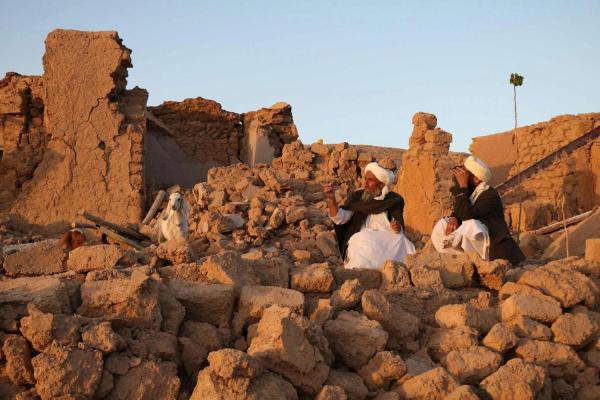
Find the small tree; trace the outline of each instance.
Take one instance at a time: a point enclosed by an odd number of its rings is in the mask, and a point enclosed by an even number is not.
[[[514,125],[513,140],[516,146],[516,173],[520,175],[518,175],[518,184],[519,190],[518,199],[519,207],[517,225],[517,243],[521,242],[520,241],[520,229],[522,210],[522,190],[521,185],[520,166],[519,145],[517,133],[517,111],[516,86],[522,86],[524,78],[520,75],[516,73],[512,73],[510,77],[510,82],[513,86],[514,119]]]

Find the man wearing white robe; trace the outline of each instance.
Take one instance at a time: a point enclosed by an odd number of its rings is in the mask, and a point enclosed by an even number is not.
[[[522,261],[525,257],[511,235],[504,218],[504,211],[500,197],[496,190],[487,185],[491,178],[491,172],[483,161],[473,156],[469,156],[463,166],[455,167],[452,171],[455,177],[458,187],[453,188],[454,205],[452,214],[448,217],[440,219],[434,227],[431,236],[432,244],[438,252],[454,254],[462,252],[476,252],[482,260],[506,259],[515,265]]]
[[[414,254],[415,250],[413,243],[409,241],[404,233],[402,212],[404,203],[402,197],[389,190],[394,181],[394,173],[373,162],[367,165],[365,169],[365,189],[351,194],[347,204],[338,207],[333,189],[330,185],[324,185],[324,191],[327,197],[329,214],[332,220],[336,225],[336,233],[342,254],[345,258],[345,268],[363,268],[376,269],[381,267],[387,260],[402,261],[407,254]]]

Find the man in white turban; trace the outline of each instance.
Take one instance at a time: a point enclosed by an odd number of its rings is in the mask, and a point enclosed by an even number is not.
[[[409,241],[404,233],[403,211],[404,203],[403,198],[397,193],[390,191],[390,187],[395,181],[394,173],[373,162],[366,166],[364,175],[365,187],[351,194],[344,205],[338,206],[333,188],[329,185],[323,185],[328,204],[328,209],[330,217],[335,224],[335,230],[339,248],[342,255],[345,259],[345,268],[365,268],[376,269],[382,266],[387,260],[402,261],[406,254],[414,254],[415,250],[414,245]]]
[[[448,217],[442,219],[436,223],[431,236],[432,243],[439,253],[458,253],[462,251],[469,251],[476,252],[483,260],[506,259],[515,265],[526,258],[512,237],[504,218],[504,209],[498,192],[487,184],[491,179],[491,172],[484,162],[476,157],[470,155],[462,165],[452,169],[457,184],[452,190],[454,200],[453,213]]]

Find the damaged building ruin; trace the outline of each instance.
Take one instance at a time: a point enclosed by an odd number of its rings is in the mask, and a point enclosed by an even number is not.
[[[148,92],[141,88],[126,89],[127,69],[131,67],[131,51],[123,45],[116,32],[88,32],[57,30],[48,34],[44,59],[44,74],[40,77],[31,77],[9,72],[0,83],[0,147],[2,151],[0,170],[0,210],[18,216],[22,222],[54,230],[61,229],[76,216],[77,209],[85,209],[119,223],[135,223],[141,220],[148,188],[178,184],[189,186],[206,179],[208,168],[242,162],[250,164],[269,162],[281,154],[282,146],[297,139],[297,131],[292,119],[291,107],[284,103],[242,114],[224,111],[218,103],[200,98],[177,102],[168,102],[156,107],[147,107]]]
[[[448,151],[453,135],[441,129],[434,114],[416,112],[408,150],[316,142],[306,146],[299,140],[289,105],[284,103],[242,114],[226,111],[215,101],[198,98],[147,107],[148,92],[140,88],[126,89],[127,68],[131,67],[131,53],[114,32],[84,32],[57,30],[48,34],[43,77],[7,74],[0,86],[0,399],[243,400],[568,399],[600,399],[600,226],[598,170],[600,113],[561,117],[520,129],[515,143],[511,132],[475,138],[471,150],[489,163],[505,196],[507,219],[513,222],[517,201],[523,197],[523,246],[530,249],[528,260],[514,267],[505,260],[484,261],[473,254],[437,254],[427,244],[432,224],[450,211],[451,166],[461,163],[467,155]],[[373,159],[398,173],[394,189],[405,197],[407,231],[419,250],[401,262],[388,261],[378,269],[344,269],[321,184],[334,182],[340,202],[362,183],[362,170]],[[150,240],[138,249],[120,241],[101,241],[95,228],[82,228],[89,242],[71,251],[57,244],[56,233],[78,218],[80,208],[151,235],[158,219],[139,223],[156,191],[175,184],[190,205],[188,239],[176,238],[159,244]],[[568,199],[567,217],[589,210],[592,215],[571,230],[571,258],[559,252],[563,233],[542,236],[536,229],[560,218],[560,197]],[[18,222],[46,228],[44,236],[17,228]],[[527,237],[546,242],[547,256]],[[522,185],[514,185],[514,177],[524,172]],[[8,227],[7,214],[18,221]],[[508,152],[497,158],[499,145]]]
[[[238,113],[223,110],[219,103],[199,97],[178,102],[168,101],[158,106],[147,107],[147,92],[141,88],[126,89],[127,69],[131,67],[131,53],[115,32],[88,32],[57,30],[47,36],[43,76],[24,76],[9,72],[0,83],[0,211],[11,213],[21,222],[52,231],[60,230],[75,218],[77,210],[84,209],[118,223],[139,223],[148,205],[148,197],[158,189],[177,184],[187,188],[206,179],[210,168],[241,163],[249,165],[268,163],[282,155],[283,147],[299,139],[289,104],[281,103],[252,112]],[[565,216],[569,217],[593,208],[600,200],[600,147],[596,138],[544,169],[504,196],[508,221],[516,229],[518,201],[522,201],[524,212],[522,231],[536,229],[562,218],[561,201],[566,204]],[[396,190],[406,198],[406,221],[410,230],[419,236],[428,234],[435,220],[447,213],[450,206],[448,191],[452,179],[448,167],[461,161],[463,154],[449,152],[451,135],[439,129],[435,116],[418,112],[413,119],[414,129],[407,152],[396,150],[395,167],[401,166]],[[500,184],[556,150],[600,126],[600,113],[557,117],[549,121],[517,129],[515,142],[513,131],[474,138],[471,151],[489,164],[494,172],[494,184]],[[355,147],[364,159],[382,155],[382,149]],[[500,157],[496,149],[500,146],[504,149]]]

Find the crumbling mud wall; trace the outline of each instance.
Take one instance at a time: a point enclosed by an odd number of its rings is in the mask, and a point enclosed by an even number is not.
[[[283,146],[297,139],[298,135],[292,116],[291,106],[285,103],[278,103],[270,107],[251,112],[240,114],[224,110],[219,103],[199,97],[178,102],[168,101],[156,107],[149,107],[148,130],[146,145],[146,160],[148,184],[152,187],[176,184],[189,188],[198,182],[206,180],[209,168],[220,166],[226,166],[242,162],[252,166],[258,163],[269,163],[276,157],[281,156]]]
[[[148,93],[142,89],[126,90],[127,68],[131,67],[130,50],[123,45],[116,32],[85,32],[70,30],[55,30],[47,36],[43,80],[44,127],[50,138],[46,151],[31,180],[24,183],[21,191],[10,209],[29,224],[58,226],[74,220],[78,209],[85,209],[118,223],[135,222],[141,220],[144,192],[143,138],[145,130],[145,106]]]
[[[43,98],[44,94],[42,78],[35,76],[24,76],[14,73],[7,73],[4,79],[0,80],[0,211],[6,209],[14,199],[18,190],[25,181],[31,178],[36,167],[41,161],[49,139],[48,135],[43,125],[43,115],[44,109]]]
[[[298,133],[295,125],[293,122],[291,107],[288,103],[279,102],[268,108],[263,108],[258,111],[243,113],[243,128],[244,134],[241,144],[240,159],[249,165],[252,166],[258,163],[270,163],[274,158],[282,155],[283,146],[292,142],[298,139]]]
[[[413,116],[413,131],[410,138],[408,151],[404,153],[401,172],[396,189],[404,198],[405,202],[404,217],[406,226],[410,232],[420,235],[429,235],[435,222],[440,218],[450,213],[452,208],[452,201],[450,191],[453,181],[451,167],[460,162],[464,156],[459,153],[452,157],[449,152],[449,146],[452,140],[452,135],[437,127],[437,119],[435,115],[420,112]]]
[[[600,166],[599,148],[600,140],[596,140],[576,150],[522,183],[521,187],[508,192],[503,199],[508,211],[509,219],[516,228],[518,208],[517,204],[520,198],[524,201],[526,214],[522,220],[522,229],[536,229],[562,217],[561,203],[564,199],[565,212],[566,218],[588,210],[600,203]],[[496,173],[500,169],[508,170],[507,175],[503,177],[502,181],[507,179],[600,125],[600,113],[558,116],[547,121],[517,129],[517,139],[511,149],[508,143],[513,141],[513,131],[498,134],[474,138],[471,150],[489,164]],[[519,163],[515,162],[518,143]],[[508,149],[505,160],[497,154],[505,155],[504,149]]]

